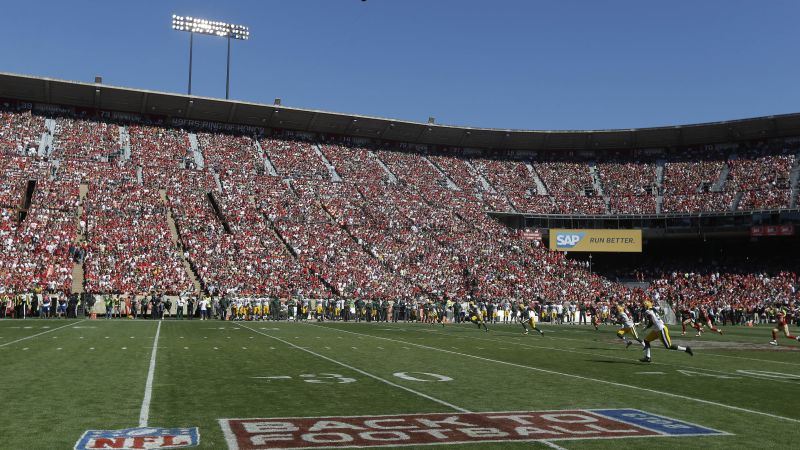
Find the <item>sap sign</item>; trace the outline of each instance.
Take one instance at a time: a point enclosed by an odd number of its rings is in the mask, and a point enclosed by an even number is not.
[[[562,248],[574,248],[586,234],[585,232],[579,232],[573,233],[561,232],[556,234],[556,243],[557,247]]]
[[[599,229],[590,230],[586,229],[550,229],[549,246],[551,250],[558,251],[589,252],[642,252],[642,237],[641,230],[621,230]]]

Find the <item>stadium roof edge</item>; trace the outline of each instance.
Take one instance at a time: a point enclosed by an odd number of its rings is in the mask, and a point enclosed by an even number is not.
[[[786,114],[707,123],[632,129],[584,130],[531,130],[484,128],[414,122],[404,120],[290,107],[171,93],[0,72],[0,97],[35,103],[138,114],[150,114],[190,120],[218,122],[260,127],[333,134],[418,144],[476,148],[520,150],[583,150],[653,148],[709,144],[800,135],[800,113]]]

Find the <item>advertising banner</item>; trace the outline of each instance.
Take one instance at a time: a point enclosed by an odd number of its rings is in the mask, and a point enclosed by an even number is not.
[[[549,244],[550,249],[555,251],[576,252],[642,252],[642,230],[583,229],[550,229]]]

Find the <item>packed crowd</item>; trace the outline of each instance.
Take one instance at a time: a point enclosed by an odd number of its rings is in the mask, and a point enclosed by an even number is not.
[[[120,139],[120,128],[117,124],[100,121],[58,117],[56,121],[52,150],[51,155],[58,158],[72,158],[98,160],[107,160],[122,154]]]
[[[85,261],[85,288],[90,292],[147,295],[153,292],[177,295],[196,291],[184,262],[189,264],[204,291],[220,297],[320,300],[402,301],[406,304],[474,300],[503,313],[519,302],[537,299],[537,304],[579,312],[586,301],[635,303],[646,293],[627,289],[590,271],[586,264],[533,245],[519,232],[506,228],[485,214],[485,210],[518,211],[566,214],[647,213],[655,211],[656,170],[653,163],[598,163],[598,175],[609,203],[594,190],[589,163],[553,161],[526,162],[403,151],[273,137],[261,139],[198,133],[199,148],[206,167],[193,168],[185,162],[195,160],[188,131],[141,125],[129,125],[131,160],[109,156],[120,155],[120,126],[96,121],[60,118],[55,136],[56,160],[45,161],[36,157],[0,156],[0,247],[0,290],[13,291],[34,289],[69,289],[73,261]],[[665,212],[730,205],[737,192],[743,192],[740,208],[789,204],[785,183],[795,159],[792,152],[762,150],[754,156],[742,151],[731,165],[731,176],[724,192],[698,192],[702,185],[717,181],[722,162],[709,162],[663,199]],[[651,293],[673,301],[684,293],[698,299],[708,283],[718,286],[725,300],[754,299],[777,283],[785,293],[783,278],[767,285],[759,279],[722,277],[657,280]],[[30,179],[36,180],[31,207],[21,222],[20,209]],[[665,167],[665,179],[677,181],[683,162]],[[76,217],[81,182],[88,186],[82,217]],[[333,182],[320,152],[329,160],[344,181]],[[264,174],[266,160],[276,168],[279,177]],[[547,190],[544,196],[533,180],[537,173]],[[77,235],[85,234],[86,242],[77,243]],[[169,229],[174,219],[176,235]]]
[[[219,174],[231,174],[236,173],[249,174],[264,173],[264,161],[263,156],[258,154],[254,140],[249,137],[235,136],[223,134],[199,133],[197,135],[200,149],[204,157],[206,167],[209,167]]]
[[[449,177],[460,190],[474,195],[486,191],[480,182],[477,174],[474,169],[477,169],[476,160],[472,160],[471,168],[465,159],[447,155],[435,155],[428,158]]]
[[[535,163],[534,167],[541,180],[545,185],[549,193],[553,195],[572,196],[585,196],[585,190],[592,188],[592,179],[588,163],[559,161],[541,161]]]
[[[663,197],[662,213],[694,213],[707,211],[718,212],[729,211],[735,196],[733,192],[709,192],[705,193],[668,195]]]
[[[45,161],[16,157],[0,157],[0,167],[8,168],[6,180],[15,188],[4,190],[5,195],[0,198],[0,203],[6,203],[11,207],[0,210],[0,293],[8,292],[31,291],[35,289],[61,290],[70,288],[72,275],[72,255],[70,251],[78,231],[74,208],[79,193],[54,184],[49,178],[50,171]],[[21,210],[27,185],[27,179],[41,179],[42,192],[32,197],[30,207],[26,210]]]
[[[39,147],[39,142],[43,132],[47,132],[43,117],[32,115],[30,111],[21,112],[17,112],[0,107],[0,155],[31,156],[37,152]]]
[[[335,144],[321,144],[320,148],[322,152],[328,160],[336,169],[338,174],[345,179],[358,180],[369,182],[389,181],[389,175],[382,167],[378,159],[372,151],[368,148]]]
[[[761,272],[748,266],[717,269],[699,268],[693,271],[681,271],[677,269],[656,277],[651,284],[650,291],[655,298],[665,299],[677,311],[696,311],[703,307],[714,321],[722,324],[743,325],[749,322],[757,324],[771,321],[779,309],[800,306],[799,280],[797,274],[791,271]]]
[[[192,288],[188,275],[183,266],[180,255],[172,241],[166,218],[166,207],[155,189],[128,184],[119,186],[103,185],[91,185],[86,198],[86,209],[88,218],[87,235],[89,246],[85,261],[85,288],[91,292],[121,292],[143,294],[153,291],[178,293]]]
[[[609,197],[609,212],[613,214],[651,214],[656,212],[656,198],[657,188],[655,163],[651,162],[631,161],[633,162],[610,162],[597,164],[597,171],[603,190],[604,195]]]
[[[314,149],[315,143],[300,139],[278,139],[269,138],[259,140],[261,147],[277,172],[279,176],[297,178],[308,178],[326,180],[330,178],[329,172],[323,161]]]
[[[128,130],[131,152],[131,162],[140,166],[150,166],[170,168],[189,167],[193,159],[188,133],[184,130],[145,125],[130,125]]]
[[[719,179],[725,164],[724,160],[716,159],[705,160],[700,152],[695,153],[690,153],[685,156],[686,160],[682,160],[677,157],[674,160],[665,162],[663,180],[664,194],[668,196],[673,195],[685,195],[697,193],[711,188]]]
[[[656,182],[656,167],[654,162],[630,161],[628,162],[615,162],[597,163],[597,169],[598,175],[604,190],[604,194],[612,197],[617,196],[638,196],[651,195],[655,192]]]
[[[752,147],[738,153],[736,158],[728,161],[730,172],[725,187],[726,191],[745,192],[739,205],[739,209],[786,208],[790,206],[790,183],[791,171],[796,162],[797,144],[791,145],[765,144]]]
[[[43,177],[43,173],[46,174],[46,163],[35,159],[17,156],[4,156],[0,155],[0,172],[2,175],[0,178],[0,207],[18,207],[22,205],[24,197],[28,180]]]
[[[546,195],[538,195],[538,191],[533,179],[531,171],[524,162],[482,159],[474,161],[473,165],[496,190],[506,196],[517,211],[546,214],[555,212],[552,202]]]

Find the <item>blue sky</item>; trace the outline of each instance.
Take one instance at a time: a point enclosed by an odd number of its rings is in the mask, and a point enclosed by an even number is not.
[[[85,81],[101,74],[107,84],[185,93],[187,85],[189,35],[171,30],[172,13],[250,25],[251,41],[233,43],[231,98],[270,104],[276,96],[289,106],[421,121],[433,115],[439,123],[484,127],[531,129],[594,129],[657,126],[723,120],[800,111],[800,34],[798,1],[684,1],[390,0],[132,1],[4,1],[0,71]],[[225,40],[196,35],[194,53],[193,94],[225,98]]]

